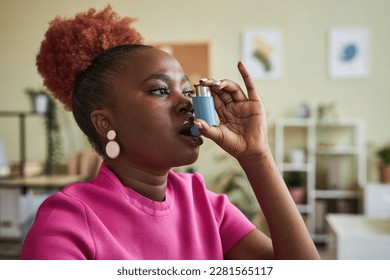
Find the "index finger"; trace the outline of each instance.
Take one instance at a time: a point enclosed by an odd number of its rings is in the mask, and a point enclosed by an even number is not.
[[[239,71],[243,79],[245,86],[247,90],[248,95],[248,99],[254,101],[259,101],[259,97],[256,91],[256,89],[253,81],[250,75],[248,70],[241,60],[240,62],[239,60],[238,67]]]
[[[201,85],[205,86],[209,86],[214,94],[220,97],[222,101],[233,100],[236,102],[240,102],[248,100],[245,94],[239,85],[231,80],[225,79],[219,81],[211,79],[208,80],[204,80],[199,82]]]

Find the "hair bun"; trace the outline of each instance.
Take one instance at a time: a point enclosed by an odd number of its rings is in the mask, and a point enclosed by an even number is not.
[[[90,9],[86,12],[77,14],[75,18],[67,19],[58,16],[51,22],[43,40],[37,58],[36,64],[39,72],[44,80],[44,84],[53,94],[58,99],[64,104],[65,109],[71,110],[71,97],[76,77],[87,68],[98,54],[106,50],[120,45],[131,44],[141,44],[143,40],[142,36],[130,25],[136,20],[128,17],[120,18],[112,9],[109,5],[98,13],[95,9]]]

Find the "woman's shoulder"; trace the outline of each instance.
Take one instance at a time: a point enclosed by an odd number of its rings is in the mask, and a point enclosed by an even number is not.
[[[61,190],[50,195],[44,200],[40,207],[47,210],[52,209],[58,209],[64,206],[68,207],[71,205],[76,208],[83,207],[82,201],[79,197],[78,193],[82,193],[84,189],[85,184],[81,183],[75,183],[70,185],[66,186]]]
[[[39,212],[49,212],[51,213],[61,211],[61,207],[64,211],[65,210],[73,209],[73,212],[84,212],[84,209],[88,203],[91,198],[96,197],[96,195],[99,191],[96,184],[95,184],[93,179],[88,181],[80,182],[76,182],[63,187],[62,189],[49,195],[44,199],[39,208]]]
[[[172,170],[170,170],[168,175],[168,179],[185,183],[192,182],[200,183],[204,185],[205,183],[203,176],[200,173],[196,172],[176,172]]]
[[[186,191],[197,192],[205,192],[207,191],[207,187],[205,181],[203,177],[200,173],[196,172],[192,173],[178,172],[170,171],[168,175],[168,188],[172,187],[176,190],[181,189]]]
[[[201,174],[197,172],[189,173],[178,173],[171,171],[169,175],[168,186],[175,189],[175,193],[180,190],[192,196],[198,196],[196,197],[202,196],[206,197],[212,204],[217,203],[226,203],[228,200],[226,195],[217,193],[207,186],[206,182]]]
[[[58,192],[53,195],[56,199],[60,197],[64,199],[67,198],[67,199],[80,200],[82,201],[102,195],[114,195],[118,190],[118,186],[121,185],[119,181],[111,171],[107,167],[103,162],[95,178],[90,179],[83,181],[75,182],[64,187]]]

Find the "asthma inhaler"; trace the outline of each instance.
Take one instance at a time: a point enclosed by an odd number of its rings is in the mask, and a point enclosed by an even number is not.
[[[214,106],[214,101],[209,87],[203,86],[197,85],[199,86],[195,86],[195,95],[192,99],[194,109],[195,119],[202,119],[212,126],[217,126],[217,124]],[[193,126],[191,130],[192,134],[196,136],[200,136],[201,135],[197,127]]]

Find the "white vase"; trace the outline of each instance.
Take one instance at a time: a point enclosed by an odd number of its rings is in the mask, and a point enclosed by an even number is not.
[[[301,164],[305,162],[305,153],[303,149],[294,149],[290,151],[289,156],[289,161],[292,163],[297,164]]]
[[[47,112],[48,106],[48,97],[44,95],[38,95],[33,99],[34,105],[33,103],[34,108],[34,112],[38,113],[39,114],[44,114]]]

